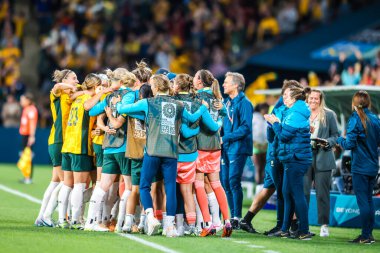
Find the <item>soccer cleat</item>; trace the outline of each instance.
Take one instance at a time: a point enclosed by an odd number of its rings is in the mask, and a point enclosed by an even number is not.
[[[281,227],[275,226],[275,227],[268,231],[266,231],[265,230],[264,235],[270,236],[268,237],[273,237],[275,232],[281,231]]]
[[[374,239],[373,235],[370,235],[369,240],[370,238],[371,243],[375,243],[375,239]]]
[[[84,230],[85,231],[104,232],[109,232],[109,229],[105,226],[102,224],[97,224],[94,222],[95,223],[87,224],[85,225]]]
[[[112,219],[108,225],[109,230],[110,232],[114,232],[116,228],[116,225],[117,221],[113,219]]]
[[[134,224],[132,227],[132,233],[139,233],[140,232],[137,225]]]
[[[258,233],[253,227],[251,223],[247,222],[243,219],[239,222],[240,229],[241,229],[249,233]]]
[[[152,216],[148,216],[146,222],[147,224],[146,228],[147,230],[145,231],[148,236],[154,235],[158,234],[158,232],[161,226],[161,224],[156,218]]]
[[[238,219],[231,219],[230,222],[232,226],[232,229],[235,230],[240,230],[239,221]]]
[[[80,230],[84,230],[84,229],[81,223],[77,223],[76,221],[73,221],[70,226],[70,229]]]
[[[364,244],[368,244],[366,245],[374,243],[371,239],[371,238],[366,239],[364,238],[360,235],[358,237],[348,242],[351,242],[349,243]]]
[[[44,226],[43,220],[41,219],[36,219],[34,223],[34,226],[40,227]]]
[[[167,226],[164,230],[166,237],[177,237],[179,236],[176,229],[174,225],[169,225],[171,226]]]
[[[322,227],[321,225],[320,233],[320,237],[328,237],[329,235],[329,230],[327,225],[323,225]]]
[[[224,226],[220,223],[219,225],[213,225],[214,229],[215,227],[216,233],[217,233],[221,231],[223,231]]]
[[[184,232],[185,235],[190,236],[199,236],[200,234],[200,232],[197,227],[193,226],[195,225],[190,225]]]
[[[231,235],[233,230],[232,227],[231,223],[227,222],[224,226],[223,230],[222,237],[230,237]]]
[[[66,229],[70,228],[70,224],[65,220],[62,222],[58,222],[56,226],[58,228]]]
[[[50,219],[41,218],[43,219],[41,219],[43,226],[48,227],[53,227],[55,226],[54,222]]]
[[[21,179],[20,178],[19,183],[23,184],[27,184],[28,185],[33,183],[32,180],[33,179],[27,178],[23,178],[25,179]]]
[[[124,222],[124,225],[122,229],[124,231],[122,232],[131,233],[132,231],[133,216],[131,215],[126,215]]]
[[[200,237],[204,237],[212,235],[215,235],[216,234],[216,230],[212,225],[209,227],[203,228],[200,234],[199,235]]]

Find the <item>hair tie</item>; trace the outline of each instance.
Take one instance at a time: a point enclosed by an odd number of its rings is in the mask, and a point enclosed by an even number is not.
[[[362,108],[363,107],[360,103],[358,106],[358,108]]]

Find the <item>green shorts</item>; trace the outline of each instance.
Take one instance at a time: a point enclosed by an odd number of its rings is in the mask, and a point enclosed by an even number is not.
[[[93,148],[95,153],[96,161],[96,167],[102,167],[103,163],[103,152],[102,145],[97,144],[93,144]]]
[[[140,184],[140,180],[142,164],[142,160],[140,159],[130,159],[130,163],[131,173],[130,172],[131,177],[132,185],[136,185],[135,186]]]
[[[104,154],[103,164],[102,169],[102,173],[109,174],[131,175],[131,171],[130,166],[129,159],[125,157],[125,152],[119,152],[121,153],[108,154]]]
[[[89,172],[95,169],[92,156],[82,154],[62,153],[62,170],[66,171],[81,172]]]
[[[155,176],[152,180],[152,183],[155,183],[163,180],[163,178],[164,180],[163,175],[161,170],[158,170],[157,174]]]
[[[60,143],[58,144],[52,144],[48,146],[48,151],[53,167],[61,166],[62,164],[62,152],[61,154],[62,146],[64,144]]]

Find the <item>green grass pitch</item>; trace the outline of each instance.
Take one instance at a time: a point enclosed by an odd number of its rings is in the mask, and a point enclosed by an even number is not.
[[[110,252],[114,253],[121,252],[164,252],[156,248],[158,244],[165,249],[183,253],[190,252],[215,252],[222,253],[253,252],[272,253],[279,252],[283,253],[340,252],[348,253],[355,252],[380,252],[380,229],[374,231],[374,236],[379,242],[372,245],[354,245],[347,243],[347,240],[354,238],[360,233],[360,229],[336,228],[330,228],[330,238],[319,238],[319,227],[311,227],[311,231],[317,234],[311,241],[300,241],[288,239],[270,238],[260,235],[253,235],[239,231],[233,233],[231,239],[221,239],[220,235],[204,238],[189,237],[175,238],[167,238],[160,236],[149,237],[144,235],[133,235],[134,238],[143,239],[145,244],[112,233],[102,233],[34,227],[33,223],[39,211],[39,205],[28,200],[11,194],[0,189],[0,252],[21,252],[25,253],[32,252],[79,252],[83,253]],[[17,183],[21,176],[15,165],[3,164],[0,168],[0,184],[30,195],[41,200],[44,191],[50,179],[51,169],[46,166],[36,166],[34,177],[34,183],[30,185],[24,185]],[[264,231],[273,227],[275,220],[275,211],[262,211],[254,219],[254,227],[260,231]],[[250,200],[245,200],[244,213],[250,204]],[[153,247],[145,245],[150,242],[154,243]]]

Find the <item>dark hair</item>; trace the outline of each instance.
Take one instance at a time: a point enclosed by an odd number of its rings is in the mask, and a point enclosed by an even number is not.
[[[141,99],[153,97],[153,93],[150,85],[146,84],[144,84],[140,87],[139,92],[139,98]]]
[[[33,105],[34,101],[34,96],[31,92],[27,92],[22,95],[22,96],[29,100]]]
[[[356,92],[353,97],[352,100],[352,107],[353,111],[355,108],[356,110],[364,128],[364,129],[367,134],[367,122],[368,118],[365,112],[364,111],[365,108],[371,108],[371,100],[370,96],[367,91],[361,90],[357,92]]]
[[[147,63],[146,63],[142,60],[138,63],[136,63],[137,66],[132,72],[137,78],[140,82],[144,83],[148,82],[148,81],[152,75],[152,70],[148,67]]]
[[[281,93],[283,95],[286,89],[292,86],[301,88],[303,87],[298,81],[294,80],[284,80]]]
[[[210,87],[212,91],[214,96],[218,99],[222,99],[222,95],[220,89],[218,80],[215,78],[209,70],[208,70],[203,69],[198,71],[199,75],[199,77],[204,87]]]

